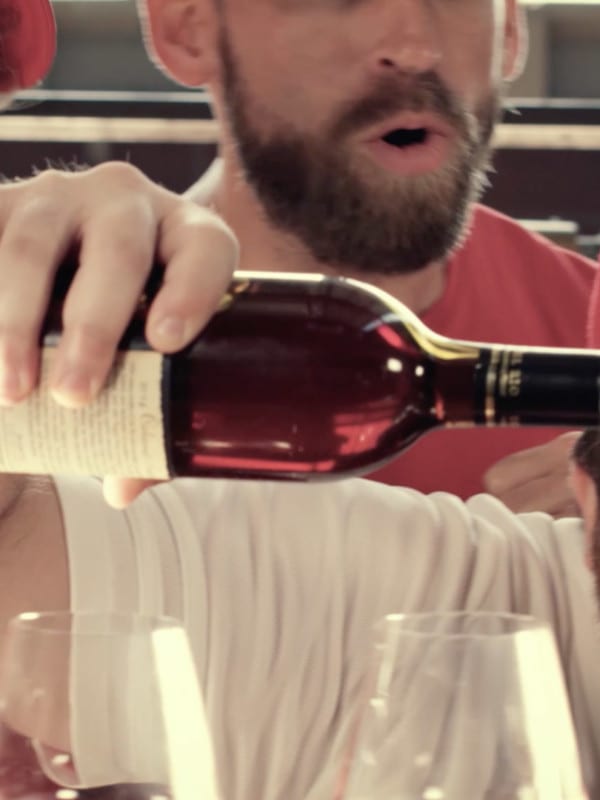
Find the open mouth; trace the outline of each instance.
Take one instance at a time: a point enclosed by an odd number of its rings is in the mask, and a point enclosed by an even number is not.
[[[418,128],[414,129],[396,129],[391,131],[382,137],[382,141],[397,148],[406,148],[420,144],[425,144],[428,138],[428,131],[424,128]]]
[[[386,171],[404,176],[431,173],[441,168],[449,156],[452,140],[443,127],[434,125],[416,125],[408,127],[399,126],[391,129],[379,131],[379,135],[365,142],[368,151]]]

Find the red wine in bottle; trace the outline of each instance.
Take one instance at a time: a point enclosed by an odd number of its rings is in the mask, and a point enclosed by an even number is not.
[[[139,314],[126,333],[110,387],[91,407],[75,411],[41,403],[44,387],[33,400],[42,404],[28,423],[17,417],[3,425],[4,416],[27,406],[0,410],[0,469],[16,471],[68,471],[148,477],[205,476],[307,480],[364,473],[393,458],[423,434],[443,426],[551,425],[584,427],[599,424],[600,355],[591,351],[503,346],[452,340],[433,333],[399,302],[373,287],[350,279],[274,273],[237,273],[221,307],[199,337],[183,351],[165,358],[147,350],[143,340],[143,314]],[[44,342],[51,352],[58,328],[56,303]],[[4,461],[2,449],[11,435],[26,458],[20,461],[10,452]],[[76,448],[63,446],[67,426],[75,431]],[[147,373],[140,359],[158,360]],[[22,435],[25,426],[38,430],[34,437]],[[103,405],[114,405],[109,415]]]

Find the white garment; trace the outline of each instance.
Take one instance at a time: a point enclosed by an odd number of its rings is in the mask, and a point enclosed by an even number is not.
[[[69,549],[72,609],[129,610],[182,617],[188,629],[205,696],[224,797],[231,800],[331,800],[342,751],[347,745],[349,711],[357,699],[369,656],[373,624],[387,613],[438,609],[501,610],[528,613],[549,622],[555,631],[566,676],[590,797],[600,794],[600,642],[593,582],[584,565],[582,533],[578,520],[555,521],[541,513],[514,516],[491,496],[479,495],[465,504],[446,494],[423,496],[414,491],[358,480],[316,485],[179,480],[147,492],[123,514],[105,506],[97,481],[58,479],[57,484],[63,508]]]

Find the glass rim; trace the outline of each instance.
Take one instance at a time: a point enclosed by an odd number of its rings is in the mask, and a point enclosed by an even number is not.
[[[99,637],[103,636],[126,635],[137,632],[134,625],[129,632],[125,629],[106,629],[97,628],[77,630],[71,630],[66,626],[57,624],[60,620],[73,622],[77,619],[91,621],[107,620],[118,623],[133,622],[144,624],[149,628],[162,629],[183,629],[183,621],[168,615],[153,614],[138,612],[84,610],[80,611],[68,610],[49,610],[40,612],[30,611],[22,612],[12,617],[8,623],[8,627],[19,633],[39,633],[60,636],[70,635],[75,632],[79,636]]]
[[[477,611],[461,610],[449,611],[401,612],[387,614],[376,624],[376,628],[381,629],[396,625],[395,629],[399,635],[403,634],[426,637],[437,637],[442,636],[448,639],[511,636],[523,631],[550,630],[549,624],[545,621],[530,614],[506,611],[481,610]],[[470,631],[425,629],[420,628],[417,624],[438,620],[451,622],[461,620],[497,621],[501,623],[512,623],[513,627],[497,631],[474,630]],[[407,622],[407,628],[402,627],[403,622]],[[410,627],[413,622],[415,627]]]

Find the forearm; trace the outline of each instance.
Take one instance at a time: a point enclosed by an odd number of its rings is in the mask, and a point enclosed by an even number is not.
[[[39,611],[69,608],[69,584],[67,555],[61,509],[52,479],[48,477],[0,475],[0,637],[3,637],[7,621],[15,615],[27,611]]]

